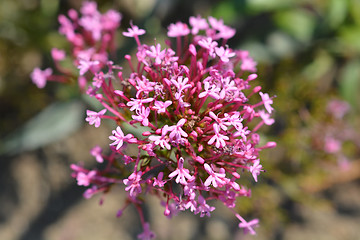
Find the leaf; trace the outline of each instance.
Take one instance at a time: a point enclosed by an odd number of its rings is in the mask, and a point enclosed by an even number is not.
[[[1,147],[0,152],[2,154],[16,154],[25,151],[32,150],[63,139],[78,129],[84,122],[84,116],[85,106],[79,101],[67,102],[55,103],[46,108],[28,122],[25,125],[5,139],[4,143]]]
[[[260,12],[264,11],[275,10],[284,8],[292,6],[296,3],[295,2],[294,0],[249,0],[251,1],[247,1],[248,9],[251,11]]]
[[[292,10],[281,11],[276,13],[274,17],[275,17],[275,21],[280,28],[287,32],[301,42],[306,43],[310,41],[312,37],[315,27],[315,19],[314,15],[307,11],[303,9],[290,9]]]
[[[334,29],[340,26],[344,21],[346,17],[348,8],[348,1],[346,0],[330,0],[330,2],[328,6],[328,9],[327,18],[329,26]]]
[[[360,60],[353,60],[346,64],[341,73],[339,81],[341,96],[347,101],[355,108],[359,106],[359,102],[360,100],[359,96],[360,84]]]
[[[348,49],[349,52],[360,52],[360,43],[359,38],[360,40],[360,26],[352,25],[350,26],[345,26],[340,29],[339,36],[340,37],[339,40],[341,44],[344,48]]]

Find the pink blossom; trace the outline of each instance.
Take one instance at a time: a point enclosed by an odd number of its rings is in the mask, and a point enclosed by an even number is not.
[[[190,32],[190,31],[187,24],[180,22],[175,23],[177,24],[170,24],[169,28],[168,26],[168,31],[167,35],[170,37],[179,37],[188,35]]]
[[[176,125],[172,126],[169,127],[169,131],[171,131],[171,134],[170,132],[169,137],[177,142],[181,139],[181,136],[186,137],[188,137],[188,135],[181,127],[185,124],[187,120],[185,119],[180,119]]]
[[[154,142],[155,145],[159,145],[163,148],[165,148],[169,150],[171,149],[171,147],[169,143],[169,139],[166,135],[169,130],[169,129],[168,125],[166,125],[162,128],[162,132],[161,136],[159,136],[153,135],[149,136],[149,140]]]
[[[101,119],[104,114],[105,114],[107,110],[105,109],[102,110],[98,112],[96,112],[89,110],[86,111],[87,115],[86,119],[85,119],[90,125],[94,125],[97,129],[99,127],[101,123]]]
[[[199,15],[196,17],[191,17],[189,18],[189,22],[192,27],[191,33],[194,35],[196,35],[199,31],[200,30],[205,30],[209,27],[207,22],[206,19],[201,18]]]
[[[211,183],[215,188],[220,187],[221,187],[227,183],[230,180],[226,178],[225,170],[222,167],[219,172],[220,173],[215,173],[210,166],[206,163],[204,164],[204,168],[209,175],[210,175],[206,180],[204,183],[204,186],[208,187]]]
[[[181,156],[180,159],[178,161],[178,167],[176,170],[169,174],[169,178],[173,178],[173,177],[177,176],[176,180],[175,181],[176,183],[180,183],[184,185],[188,184],[187,183],[187,179],[189,181],[193,180],[193,175],[192,177],[189,173],[189,170],[183,167],[184,161],[184,160]]]
[[[181,76],[180,76],[176,79],[178,80],[172,79],[171,78],[171,82],[175,85],[178,90],[175,96],[176,99],[180,99],[181,95],[181,94],[184,90],[192,87],[192,85],[191,84],[187,84],[189,80],[186,76],[186,78],[184,78]]]
[[[91,152],[91,155],[95,157],[97,162],[99,163],[103,163],[104,160],[102,154],[102,148],[99,146],[95,146],[95,147],[91,149],[90,154]]]
[[[136,97],[138,97],[138,99],[141,95],[141,93],[145,93],[147,95],[152,91],[154,90],[154,86],[157,84],[154,82],[152,82],[144,76],[143,75],[142,79],[138,78],[136,79],[137,85],[136,87],[137,91]]]
[[[167,107],[169,107],[172,103],[173,102],[169,100],[165,102],[159,101],[155,101],[155,107],[154,105],[153,109],[157,110],[157,113],[165,113]]]
[[[130,191],[128,195],[134,198],[135,197],[142,192],[142,189],[140,184],[142,173],[143,175],[142,171],[138,171],[140,172],[133,172],[128,178],[123,180],[123,183],[127,186],[125,189],[125,191]]]
[[[52,48],[51,53],[51,55],[54,60],[55,61],[59,61],[64,60],[66,55],[64,50],[60,50],[56,48]]]
[[[91,69],[91,67],[96,66],[100,64],[100,62],[96,60],[94,61],[87,60],[83,59],[80,59],[79,62],[79,64],[77,68],[81,71],[79,72],[81,76],[85,74],[85,73]]]
[[[75,38],[75,33],[74,28],[75,28],[71,21],[66,17],[63,15],[59,15],[58,20],[60,24],[59,32],[62,34],[66,36],[66,37],[69,41],[74,42]]]
[[[103,121],[113,121],[117,126],[109,137],[111,153],[96,146],[90,152],[99,163],[104,163],[100,170],[90,170],[78,165],[71,165],[72,175],[80,185],[90,186],[83,195],[88,198],[97,193],[108,193],[115,184],[123,183],[127,192],[125,206],[119,211],[120,215],[128,204],[134,204],[139,213],[145,231],[137,236],[141,239],[151,239],[155,235],[150,231],[141,207],[147,194],[157,195],[164,203],[166,216],[188,209],[195,214],[200,213],[200,217],[207,216],[215,209],[206,203],[210,200],[223,202],[229,209],[236,209],[237,197],[249,197],[252,190],[240,185],[240,172],[248,170],[256,182],[263,170],[260,164],[259,151],[276,146],[273,142],[262,143],[258,130],[264,125],[273,124],[272,114],[272,98],[266,93],[260,92],[261,86],[252,84],[256,79],[256,64],[247,51],[235,50],[226,45],[228,39],[234,36],[236,30],[225,25],[223,21],[212,18],[190,17],[189,25],[179,22],[172,24],[168,27],[168,37],[176,37],[176,44],[174,49],[172,39],[165,39],[167,46],[157,43],[151,45],[140,43],[139,36],[145,34],[144,30],[130,23],[130,28],[122,35],[134,38],[137,44],[136,52],[131,56],[126,54],[123,61],[114,62],[109,59],[115,56],[116,31],[121,21],[121,13],[111,10],[102,15],[98,10],[96,2],[84,1],[79,15],[75,10],[69,10],[68,17],[59,16],[60,32],[66,36],[70,51],[66,56],[80,70],[78,80],[81,91],[88,87],[86,93],[101,105],[103,110],[96,112],[88,110],[86,121],[98,128]],[[54,80],[62,82],[71,82],[74,77],[69,69],[57,62],[65,59],[65,51],[53,49],[52,54],[57,70],[64,75],[51,76],[51,71],[34,70],[32,76],[34,83],[41,87],[45,86],[47,80]],[[240,215],[236,215],[240,221],[239,227],[244,228],[245,232],[255,233],[253,227],[258,223],[257,219],[247,223]],[[328,151],[335,151],[337,146],[329,141],[327,145]],[[258,93],[262,100],[254,105],[255,100],[250,98]],[[264,104],[264,109],[257,112],[253,110]],[[123,124],[129,133],[124,135]],[[125,149],[126,142],[130,144],[129,149]],[[135,138],[132,133],[136,133],[140,138]]]
[[[335,117],[339,119],[343,118],[344,115],[350,110],[350,106],[347,102],[335,99],[336,100],[331,100],[327,105],[327,111]]]
[[[146,52],[147,56],[148,56],[155,59],[155,64],[160,65],[166,54],[166,50],[161,50],[161,45],[159,44],[155,45],[157,46],[152,46],[151,45],[150,50],[146,50]]]
[[[119,27],[121,19],[122,19],[122,15],[118,12],[114,10],[110,10],[101,16],[101,18],[102,28],[106,30],[115,30]]]
[[[241,221],[238,226],[240,227],[238,228],[243,228],[245,234],[250,233],[251,235],[255,235],[256,233],[254,229],[252,228],[258,226],[259,221],[258,219],[254,219],[248,222],[243,219],[240,215],[236,214],[240,221]]]
[[[228,26],[224,26],[218,31],[221,31],[217,34],[217,38],[229,39],[233,37],[235,35],[236,31],[236,30]]]
[[[215,40],[214,42],[213,39],[209,37],[201,39],[198,43],[199,45],[200,46],[208,50],[211,57],[215,57],[216,56],[215,52],[215,48],[219,45],[218,44]]]
[[[138,26],[131,24],[131,28],[128,28],[128,32],[123,32],[123,35],[127,37],[135,37],[145,34],[146,31],[144,29],[140,29]]]
[[[255,160],[252,166],[251,165],[249,171],[251,172],[253,177],[256,183],[258,181],[257,178],[257,176],[261,173],[259,172],[263,171],[262,169],[262,165],[260,164],[260,160],[259,159]]]
[[[163,178],[164,173],[162,172],[159,173],[157,178],[154,178],[153,186],[155,187],[156,186],[160,187],[160,188],[164,186],[167,181],[164,181]]]
[[[143,107],[144,102],[145,103],[149,103],[153,101],[154,99],[155,98],[138,99],[131,98],[131,101],[127,102],[127,104],[126,105],[131,107],[130,110],[130,111],[134,111],[135,110],[136,112],[140,112],[142,107]]]
[[[220,118],[211,111],[209,112],[209,116],[215,120],[218,125],[222,130],[226,131],[228,127],[226,126],[228,125],[226,121],[226,118]]]
[[[227,47],[226,49],[222,46],[220,47],[215,47],[215,53],[220,57],[221,61],[225,63],[228,62],[229,62],[229,58],[233,57],[234,55],[235,57],[235,53],[230,51]]]
[[[144,229],[143,233],[142,233],[138,235],[137,236],[138,239],[145,240],[150,240],[156,238],[155,232],[154,234],[152,231],[150,231],[149,223],[145,222],[147,223],[144,223],[143,227]]]
[[[236,130],[240,130],[243,129],[243,125],[242,123],[243,119],[241,117],[240,112],[236,111],[234,112],[230,113],[232,114],[226,113],[224,115],[225,120],[226,118],[226,122],[223,124],[230,126],[230,125],[234,126]]]
[[[204,85],[204,91],[199,94],[199,98],[203,98],[209,95],[210,96],[215,99],[220,99],[219,93],[220,89],[215,84],[211,85],[209,82],[205,82]]]
[[[332,154],[340,151],[341,149],[341,145],[342,145],[340,141],[332,137],[325,137],[325,141],[324,148],[325,152]]]
[[[271,125],[276,121],[273,119],[271,119],[269,114],[265,113],[265,111],[261,110],[258,112],[260,116],[266,125]]]
[[[229,140],[229,137],[226,136],[219,133],[220,129],[218,124],[214,123],[213,125],[213,129],[215,134],[213,136],[208,142],[209,145],[213,144],[215,141],[216,140],[215,146],[218,148],[227,146],[225,140]]]
[[[109,145],[111,146],[114,145],[116,145],[116,150],[120,149],[121,148],[125,140],[125,142],[134,143],[137,141],[132,134],[128,134],[125,136],[120,127],[119,125],[115,130],[112,131],[113,136],[109,136],[109,139],[113,141],[115,141]]]
[[[81,172],[78,173],[76,178],[77,180],[77,184],[80,186],[89,186],[94,176],[96,176],[96,171],[94,170],[91,171],[87,173]]]
[[[143,126],[148,126],[149,124],[149,119],[148,119],[150,112],[150,108],[148,107],[144,108],[146,107],[142,106],[141,111],[137,112],[138,115],[132,115],[132,118],[137,121],[138,121],[139,123],[140,121]]]
[[[256,72],[256,66],[257,64],[251,57],[247,56],[249,57],[242,58],[241,69],[241,70],[246,71],[252,72]]]
[[[220,31],[225,25],[224,24],[223,20],[221,19],[217,19],[211,16],[209,16],[208,19],[211,26],[213,28]]]
[[[97,7],[97,3],[93,1],[85,1],[82,6],[81,5],[80,12],[84,15],[94,15],[98,14]]]
[[[91,15],[84,16],[79,20],[79,24],[86,30],[90,32],[92,34],[92,38],[97,41],[101,39],[102,24],[100,21],[100,14],[95,14]]]
[[[212,215],[210,213],[215,210],[215,207],[212,207],[207,204],[206,201],[202,195],[199,195],[198,198],[198,202],[199,204],[196,210],[196,214],[199,213],[200,213],[200,217],[204,217],[205,215],[209,217]]]
[[[262,99],[262,101],[265,107],[269,114],[270,113],[271,115],[273,108],[271,106],[271,105],[273,102],[273,100],[269,97],[270,96],[266,93],[259,92],[260,95]]]
[[[52,74],[52,69],[50,68],[44,69],[46,70],[42,70],[39,68],[35,68],[31,74],[31,78],[34,84],[39,88],[44,88],[46,84],[47,80]]]

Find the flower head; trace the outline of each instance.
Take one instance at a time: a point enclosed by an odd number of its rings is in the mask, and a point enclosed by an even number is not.
[[[263,171],[259,156],[261,150],[275,146],[272,142],[259,147],[260,136],[257,132],[262,125],[271,125],[275,121],[271,117],[273,99],[266,93],[260,91],[261,87],[252,83],[257,79],[256,70],[256,63],[247,51],[233,49],[225,43],[235,35],[236,30],[226,25],[223,20],[210,17],[206,19],[199,16],[190,18],[189,23],[179,22],[169,25],[167,34],[171,39],[166,40],[167,46],[163,47],[160,43],[142,44],[139,37],[147,32],[130,22],[130,28],[121,35],[134,38],[137,44],[137,51],[133,56],[125,55],[124,66],[119,66],[109,58],[115,54],[115,30],[120,25],[121,14],[111,10],[103,14],[98,11],[96,3],[85,1],[79,14],[71,10],[68,17],[63,15],[59,17],[60,31],[71,44],[72,53],[66,55],[57,50],[53,50],[53,57],[56,63],[66,56],[73,59],[75,67],[79,69],[78,78],[79,84],[86,94],[103,106],[103,110],[96,112],[87,109],[86,122],[100,128],[102,120],[113,121],[116,126],[112,133],[109,153],[96,146],[91,151],[97,162],[105,165],[99,170],[88,170],[76,165],[72,165],[73,173],[79,184],[88,187],[84,196],[88,198],[99,192],[108,193],[114,184],[123,184],[127,193],[126,206],[132,203],[143,217],[140,205],[145,200],[144,195],[153,194],[159,197],[165,206],[164,215],[169,216],[175,212],[170,208],[176,206],[178,212],[188,209],[201,217],[209,215],[216,209],[208,204],[209,200],[221,201],[230,209],[235,208],[237,197],[249,197],[251,190],[239,185],[245,174],[257,181]],[[31,75],[33,82],[43,88],[49,78],[70,83],[74,77],[72,73],[61,68],[60,64],[56,64],[57,70],[64,74],[59,78],[51,75],[52,69],[41,70],[36,68]],[[246,222],[240,215],[236,215],[240,221],[239,227],[253,234],[257,220]],[[142,218],[144,232],[137,237],[141,239],[151,239],[155,236],[149,229],[149,224]],[[253,104],[250,98],[259,92],[261,99],[259,103]]]

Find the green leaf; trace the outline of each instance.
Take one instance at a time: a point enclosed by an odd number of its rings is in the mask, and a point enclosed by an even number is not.
[[[328,6],[328,9],[327,18],[329,26],[334,29],[340,26],[344,21],[347,15],[348,5],[348,1],[346,0],[330,0],[330,2]]]
[[[360,26],[360,0],[350,0],[349,6],[349,10],[350,14],[358,26]]]
[[[28,122],[21,128],[5,139],[4,143],[0,151],[1,153],[12,154],[19,153],[23,151],[32,150],[62,139],[63,139],[83,125],[84,121],[84,105],[79,101],[70,101],[72,102],[55,103],[49,106]]]
[[[360,26],[352,25],[350,26],[345,26],[340,29],[340,31],[339,36],[340,36],[339,40],[341,45],[346,48],[351,52],[355,51],[356,52],[360,52],[360,40],[359,42],[360,36]]]
[[[309,12],[303,9],[293,9],[289,10],[283,11],[275,13],[275,21],[280,28],[287,32],[301,42],[306,43],[310,41],[312,37],[315,27],[315,16]]]
[[[341,96],[347,101],[355,108],[359,106],[360,97],[359,93],[360,87],[360,60],[353,60],[346,64],[341,73],[339,81]]]
[[[247,0],[248,9],[251,11],[260,12],[264,11],[275,10],[290,7],[295,5],[296,1],[294,0],[249,0],[248,2]]]

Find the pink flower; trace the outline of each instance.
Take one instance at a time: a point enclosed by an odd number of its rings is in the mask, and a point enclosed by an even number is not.
[[[226,126],[228,125],[226,121],[226,118],[220,118],[211,111],[209,112],[209,116],[215,120],[219,127],[220,128],[225,131],[226,131],[228,127]]]
[[[210,166],[206,163],[204,165],[204,168],[209,175],[210,175],[206,180],[204,184],[204,186],[208,187],[211,183],[215,188],[220,187],[221,187],[231,180],[226,178],[226,176],[224,168],[221,168],[219,172],[220,173],[215,173]]]
[[[229,58],[233,57],[234,55],[235,57],[235,53],[230,51],[227,47],[226,49],[222,46],[220,47],[215,47],[215,52],[220,58],[222,62],[229,62]]]
[[[143,175],[142,171],[138,171],[140,172],[133,172],[128,178],[123,180],[123,183],[127,186],[125,189],[125,191],[130,191],[128,195],[134,198],[135,197],[142,192],[142,189],[140,184],[142,173]]]
[[[77,180],[77,184],[80,186],[89,186],[94,176],[96,176],[96,172],[97,171],[93,170],[86,173],[80,172],[78,173],[76,178]]]
[[[64,60],[66,55],[64,50],[60,50],[56,48],[52,48],[51,53],[51,55],[54,60],[55,61],[59,61]]]
[[[96,66],[100,64],[100,62],[96,60],[94,61],[87,60],[83,59],[80,59],[79,62],[79,64],[77,68],[80,70],[79,72],[81,76],[85,74],[85,73],[91,69],[91,67]]]
[[[269,114],[265,113],[265,111],[263,110],[261,110],[258,112],[260,116],[266,125],[271,125],[276,121],[273,119],[271,119]]]
[[[161,45],[159,44],[155,45],[157,46],[152,46],[151,45],[150,50],[146,50],[146,52],[147,56],[148,56],[155,59],[155,64],[160,65],[166,54],[166,50],[165,49],[161,51]]]
[[[155,107],[154,105],[153,109],[157,110],[157,113],[165,113],[167,107],[169,107],[172,103],[173,102],[169,100],[165,102],[159,101],[155,101]]]
[[[211,57],[215,57],[216,56],[215,51],[215,49],[218,45],[219,44],[210,37],[209,37],[201,39],[198,43],[199,45],[200,46],[208,50]]]
[[[237,213],[236,215],[241,222],[238,224],[239,228],[243,228],[245,234],[250,233],[251,235],[255,235],[256,233],[253,227],[257,227],[259,222],[259,220],[258,219],[254,219],[248,222],[239,215]]]
[[[350,110],[350,106],[347,102],[335,99],[336,100],[331,100],[327,105],[327,111],[335,117],[339,119],[343,118],[344,115]]]
[[[256,72],[256,66],[257,64],[251,57],[247,56],[249,57],[242,58],[241,69],[241,70],[245,71]]]
[[[109,139],[115,141],[109,145],[111,146],[114,145],[116,145],[116,150],[118,150],[123,145],[124,141],[131,143],[135,143],[137,141],[132,134],[128,134],[125,136],[120,127],[119,125],[116,129],[117,130],[113,130],[112,133],[115,136],[109,136]]]
[[[167,181],[162,180],[163,178],[164,173],[162,172],[159,173],[157,178],[154,178],[153,186],[155,187],[156,186],[160,187],[160,188],[164,186]]]
[[[91,15],[83,16],[79,21],[79,23],[83,28],[91,33],[93,39],[97,41],[101,39],[102,24],[100,21],[100,14],[93,14],[95,15]]]
[[[177,176],[176,180],[175,181],[176,183],[180,183],[184,185],[188,184],[187,183],[187,179],[189,181],[191,181],[195,178],[189,174],[189,170],[183,167],[184,160],[181,156],[180,159],[178,161],[178,167],[176,170],[169,174],[169,178],[173,178],[173,177]]]
[[[39,68],[35,68],[31,74],[31,78],[34,84],[39,88],[44,88],[46,84],[47,80],[52,74],[52,69],[50,68],[44,69],[46,70],[42,70]]]
[[[138,115],[132,115],[132,118],[137,121],[138,121],[139,123],[140,121],[143,126],[147,126],[149,125],[149,121],[148,118],[150,113],[150,109],[149,107],[145,108],[146,107],[142,106],[141,111],[137,112]]]
[[[196,214],[199,213],[200,213],[200,217],[204,217],[205,215],[209,217],[212,215],[209,213],[215,210],[215,207],[212,207],[207,204],[206,201],[202,195],[199,195],[198,200],[199,205],[198,206],[196,210]]]
[[[110,10],[103,14],[101,18],[102,28],[106,30],[115,30],[119,27],[121,19],[122,19],[122,15],[118,12],[114,10]]]
[[[162,129],[162,134],[161,136],[157,136],[153,135],[149,136],[149,140],[154,142],[155,145],[159,145],[163,148],[169,149],[170,151],[171,147],[169,143],[168,144],[169,138],[166,137],[166,135],[169,130],[169,129],[168,125],[165,125]]]
[[[215,99],[220,99],[219,92],[220,92],[220,88],[219,88],[214,84],[211,85],[209,82],[205,82],[204,85],[204,91],[200,93],[198,97],[201,98],[203,98],[207,96],[210,96]]]
[[[149,223],[146,222],[143,226],[144,230],[144,232],[138,235],[137,236],[138,239],[145,240],[150,240],[156,238],[155,232],[154,234],[152,231],[150,231]]]
[[[131,22],[131,28],[128,28],[128,32],[123,32],[123,35],[127,37],[135,37],[145,34],[146,31],[144,29],[140,29],[138,26],[134,25]]]
[[[192,27],[191,33],[194,35],[196,35],[199,31],[200,30],[205,30],[209,27],[207,22],[206,19],[201,18],[199,15],[196,17],[191,17],[189,18],[189,22]]]
[[[219,133],[220,129],[218,124],[214,123],[213,125],[213,129],[215,134],[213,136],[208,142],[209,145],[213,144],[216,140],[215,146],[218,148],[222,147],[221,148],[226,146],[226,144],[225,140],[229,140],[229,137],[226,136]]]
[[[325,137],[325,141],[324,148],[325,152],[332,154],[340,151],[341,149],[341,145],[342,145],[340,141],[332,137]]]
[[[260,164],[260,160],[259,159],[255,160],[252,166],[251,165],[249,171],[251,172],[253,177],[256,183],[258,181],[257,178],[257,176],[261,173],[259,172],[263,171],[262,169],[262,165]]]
[[[90,154],[95,157],[97,162],[102,163],[103,163],[104,160],[102,156],[102,148],[100,146],[96,146],[90,150]]]
[[[270,96],[266,93],[259,92],[260,95],[262,99],[262,101],[265,107],[269,114],[270,113],[271,115],[273,108],[271,106],[271,105],[273,102],[273,100],[269,97]]]
[[[153,101],[154,99],[155,98],[138,99],[131,98],[131,101],[127,102],[127,106],[131,107],[130,110],[130,111],[134,111],[135,110],[136,112],[140,112],[142,107],[143,107],[144,102],[145,103],[149,103]]]
[[[187,24],[180,22],[175,23],[177,24],[170,24],[169,28],[168,26],[168,31],[167,35],[170,37],[179,37],[188,35],[190,32],[190,31]]]
[[[191,84],[187,84],[189,80],[188,78],[184,78],[181,76],[180,76],[176,79],[178,80],[172,79],[171,78],[171,82],[175,85],[178,90],[175,96],[176,99],[180,99],[182,91],[184,91],[184,90],[192,87],[192,85]]]
[[[181,136],[186,137],[188,137],[188,135],[181,127],[186,123],[186,119],[182,119],[178,121],[177,125],[173,126],[171,126],[168,128],[171,133],[169,135],[170,138],[174,140],[178,143],[181,138]]]
[[[80,12],[84,15],[94,15],[98,14],[97,5],[97,3],[93,1],[85,1],[82,6],[80,10]]]
[[[102,110],[98,112],[96,112],[89,110],[86,111],[87,115],[86,121],[89,122],[90,125],[94,125],[97,129],[99,127],[101,123],[101,119],[104,114],[105,114],[107,110],[105,109]]]

